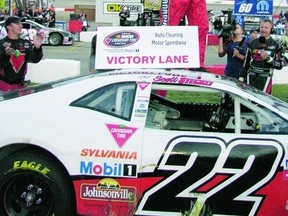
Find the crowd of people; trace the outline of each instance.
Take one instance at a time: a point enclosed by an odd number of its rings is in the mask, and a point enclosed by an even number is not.
[[[288,44],[288,21],[285,22],[286,33],[280,38],[284,43],[282,44],[272,38],[271,35],[274,24],[270,19],[266,18],[261,21],[259,28],[254,28],[250,29],[250,41],[247,41],[244,31],[240,24],[236,24],[231,36],[228,41],[224,41],[223,37],[219,37],[218,54],[220,58],[227,56],[227,60],[224,72],[226,76],[238,79],[242,82],[246,82],[251,85],[271,95],[273,71],[275,69],[281,69],[286,66],[285,49],[283,49],[283,44]],[[22,29],[20,18],[27,15],[37,17],[49,14],[49,26],[54,27],[56,18],[55,11],[52,7],[48,11],[42,10],[29,11],[23,12],[20,8],[17,12],[17,16],[9,17],[5,22],[5,28],[8,34],[6,38],[0,41],[0,91],[7,91],[23,87],[23,83],[27,69],[27,63],[32,62],[36,63],[40,61],[43,55],[41,43],[41,36],[37,35],[32,43],[20,38],[20,34]],[[91,51],[89,59],[89,72],[95,71],[95,64],[96,44],[97,36],[95,35],[91,42]],[[123,7],[119,15],[120,26],[125,26],[129,15],[127,8]],[[213,23],[214,27],[214,33],[218,34],[223,26],[221,19],[218,16]],[[204,67],[204,58],[201,58],[204,49],[200,50],[200,58],[201,62],[200,67]],[[82,10],[79,19],[87,19],[86,13]]]
[[[286,20],[288,20],[288,11],[284,11],[286,12],[284,14],[283,11],[280,11],[279,16],[278,14],[278,19],[275,24],[277,25],[280,24],[285,24]]]
[[[238,79],[242,82],[246,82],[251,85],[269,94],[272,92],[272,80],[274,68],[279,70],[286,66],[285,55],[286,50],[282,48],[280,43],[272,38],[271,36],[274,24],[269,18],[265,18],[260,24],[259,28],[251,28],[249,32],[250,37],[248,41],[241,25],[236,23],[235,27],[228,41],[223,41],[223,37],[219,37],[218,54],[220,58],[227,56],[227,60],[224,72],[226,76]],[[94,71],[95,58],[96,36],[94,36],[91,45],[91,53],[89,63],[90,67],[90,71]],[[213,22],[214,28],[214,33],[219,34],[219,32],[223,27],[221,19],[217,16]],[[119,14],[120,26],[125,26],[125,20],[128,18],[124,7]],[[281,40],[288,44],[288,21],[285,25],[286,29],[285,33],[281,38]]]
[[[288,43],[288,27],[287,20],[285,25],[286,27],[285,33],[281,39],[284,43],[283,43],[272,38],[274,24],[270,18],[264,18],[261,22],[259,28],[254,28],[250,29],[250,39],[247,41],[241,25],[236,24],[236,29],[232,32],[231,36],[227,42],[223,43],[223,37],[219,37],[218,56],[221,57],[227,56],[227,61],[224,73],[227,76],[235,78],[247,83],[266,93],[271,94],[272,92],[272,80],[274,69],[280,70],[287,65],[285,54],[286,50],[282,45]]]
[[[55,6],[54,8],[53,3],[47,10],[45,7],[41,8],[37,8],[33,9],[32,8],[28,8],[25,10],[24,10],[20,7],[17,8],[14,15],[20,17],[20,18],[25,17],[30,18],[34,18],[36,22],[40,22],[40,24],[43,24],[48,26],[49,27],[53,28],[55,27],[56,17]]]

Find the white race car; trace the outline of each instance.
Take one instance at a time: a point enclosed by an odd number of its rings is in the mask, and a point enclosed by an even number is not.
[[[209,73],[172,70],[167,71],[154,69],[138,70],[127,69],[79,76],[0,95],[0,215],[54,215],[58,216],[91,215],[103,216],[108,215],[126,216],[139,215],[259,215],[287,215],[288,191],[288,104],[242,83],[232,79]]]

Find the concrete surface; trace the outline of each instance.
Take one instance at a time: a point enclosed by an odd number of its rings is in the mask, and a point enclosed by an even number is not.
[[[28,72],[25,79],[35,83],[46,83],[51,81],[55,81],[61,79],[73,76],[80,75],[80,61],[71,60],[59,59],[45,59],[36,64],[30,63],[28,63]]]

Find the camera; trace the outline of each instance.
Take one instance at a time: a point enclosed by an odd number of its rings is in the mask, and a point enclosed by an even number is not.
[[[223,26],[218,35],[218,38],[222,38],[221,37],[223,38],[223,43],[225,43],[229,41],[233,32],[236,28],[236,23],[234,19],[232,22],[232,24],[230,24]]]

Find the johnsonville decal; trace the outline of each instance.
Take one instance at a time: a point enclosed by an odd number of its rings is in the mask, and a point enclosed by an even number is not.
[[[101,180],[95,185],[96,184],[82,184],[80,190],[80,194],[82,199],[88,200],[115,201],[135,202],[136,200],[136,189],[137,188],[120,185],[119,182],[114,179],[109,178],[105,178]]]

